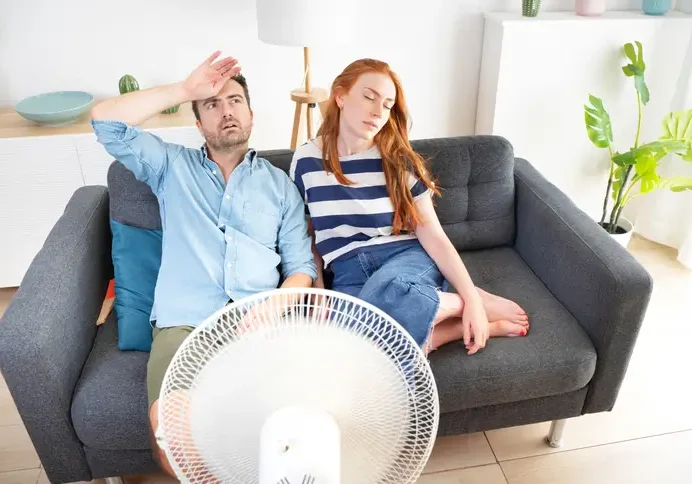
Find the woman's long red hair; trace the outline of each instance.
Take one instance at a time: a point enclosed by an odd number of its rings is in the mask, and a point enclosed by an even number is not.
[[[394,209],[392,233],[400,234],[402,230],[413,231],[421,221],[416,209],[411,191],[408,185],[409,172],[413,174],[436,194],[440,195],[426,167],[426,162],[411,146],[408,136],[408,112],[403,89],[398,77],[385,62],[372,59],[360,59],[348,65],[332,84],[330,96],[322,124],[317,134],[321,137],[324,168],[335,176],[340,183],[346,185],[353,183],[344,176],[340,163],[337,146],[340,120],[340,110],[336,101],[337,94],[342,91],[349,92],[361,74],[372,72],[388,75],[392,80],[396,88],[395,103],[391,109],[388,121],[373,139],[381,155],[387,190]]]

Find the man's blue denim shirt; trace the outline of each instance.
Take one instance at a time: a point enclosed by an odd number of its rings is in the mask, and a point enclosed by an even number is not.
[[[197,326],[231,299],[236,301],[259,292],[276,288],[281,274],[285,278],[297,273],[303,273],[315,279],[316,271],[303,202],[296,187],[285,172],[274,166],[251,150],[234,170],[226,183],[217,165],[208,158],[205,148],[193,149],[165,142],[157,136],[140,128],[115,121],[91,121],[98,140],[112,156],[133,172],[137,179],[148,184],[158,199],[163,229],[162,258],[155,293],[151,319],[156,320],[158,328],[184,325]]]

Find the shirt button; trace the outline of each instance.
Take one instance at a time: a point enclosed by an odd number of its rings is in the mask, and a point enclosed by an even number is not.
[[[230,195],[226,195],[225,199],[226,197],[226,199],[230,199]]]
[[[227,269],[228,267],[230,269],[232,266],[232,264],[228,263],[227,265]]]
[[[225,292],[227,293],[226,294],[229,296],[231,296],[231,291],[229,290]]]
[[[212,170],[212,174],[216,175],[214,174],[216,174],[216,170]]]

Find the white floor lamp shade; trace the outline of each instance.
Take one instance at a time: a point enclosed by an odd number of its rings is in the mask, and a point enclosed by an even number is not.
[[[303,47],[305,89],[294,89],[291,93],[291,99],[296,105],[290,148],[296,149],[301,119],[305,110],[308,140],[313,138],[312,110],[319,105],[322,109],[328,97],[327,91],[321,88],[313,88],[311,83],[310,48],[315,47],[321,48],[344,44],[353,40],[360,0],[256,0],[258,39],[268,44],[293,47]]]
[[[256,0],[258,36],[261,41],[274,45],[310,47],[344,44],[353,40],[357,5],[358,1],[338,0]]]

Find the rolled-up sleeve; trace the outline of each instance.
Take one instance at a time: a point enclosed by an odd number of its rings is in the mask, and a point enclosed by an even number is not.
[[[103,145],[107,152],[131,171],[137,179],[149,185],[155,193],[159,192],[168,169],[168,164],[176,159],[184,148],[179,145],[165,142],[159,137],[136,126],[131,126],[119,121],[92,120],[92,125],[98,142]]]
[[[408,178],[408,185],[411,191],[414,201],[418,200],[424,196],[432,196],[433,191],[424,184],[418,177],[411,173],[409,173]]]
[[[278,236],[278,247],[281,260],[282,274],[285,279],[296,273],[303,273],[309,275],[314,281],[317,277],[317,271],[312,250],[312,241],[309,234],[303,201],[296,185],[286,177],[284,203],[281,225]]]

